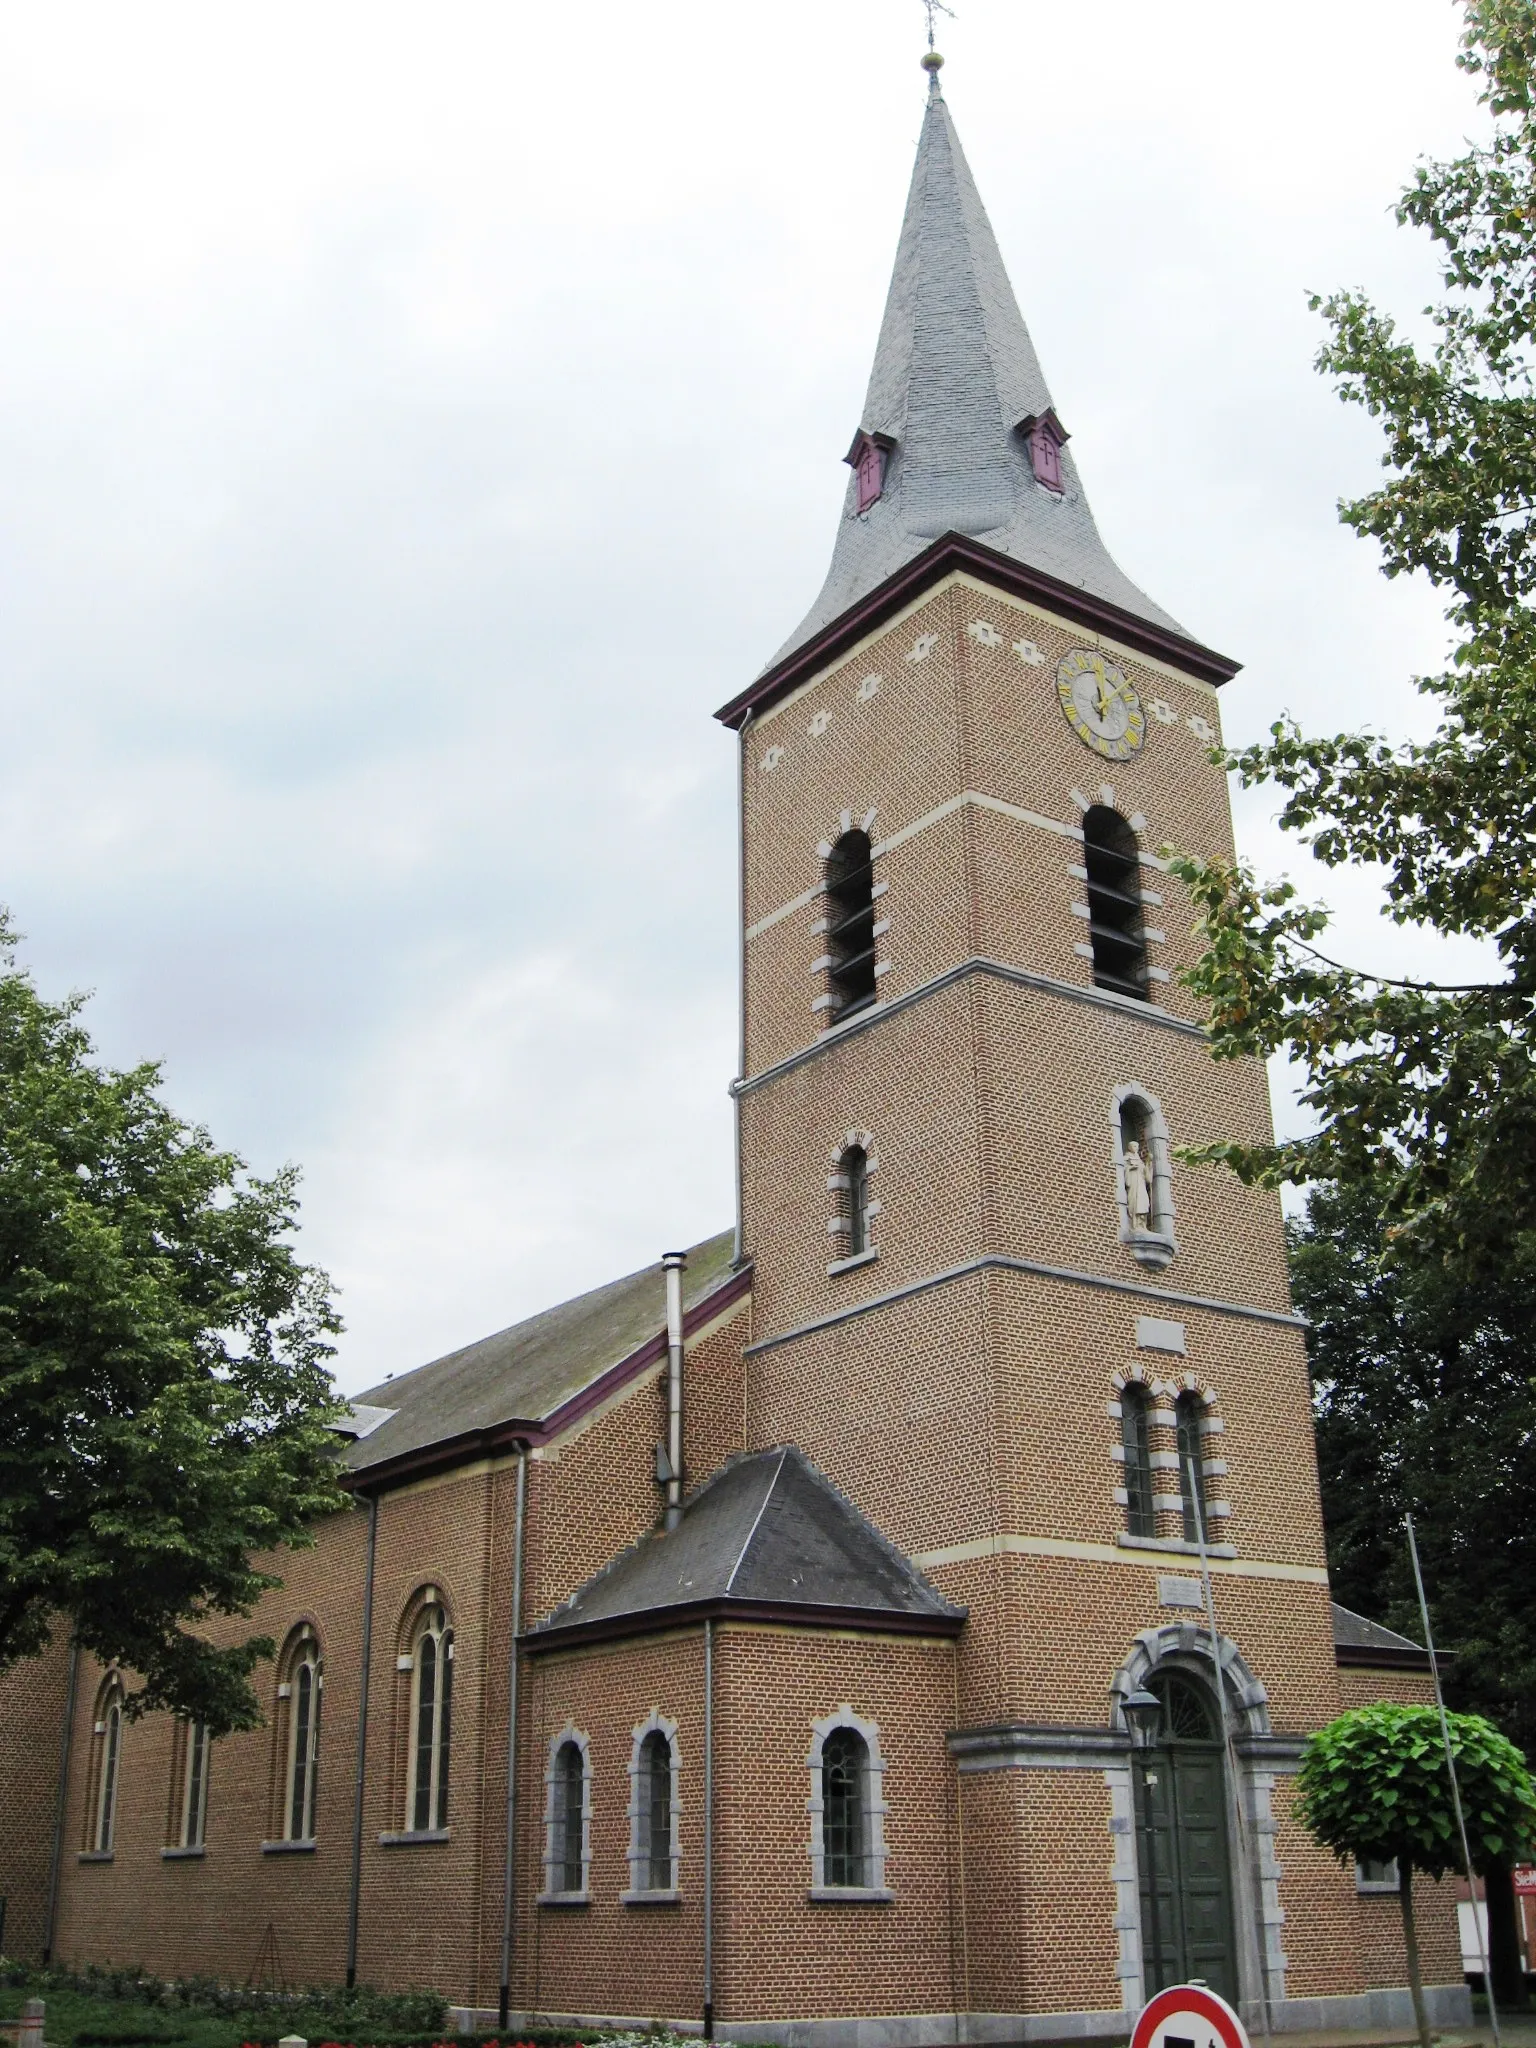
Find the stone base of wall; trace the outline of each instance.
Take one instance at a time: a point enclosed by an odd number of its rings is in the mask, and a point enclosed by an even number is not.
[[[955,2013],[716,2023],[717,2039],[740,2044],[774,2044],[774,2048],[1010,2048],[1010,2044],[1125,2039],[1135,2016],[1123,2009],[1035,2014]],[[1270,2028],[1275,2032],[1412,2030],[1414,2024],[1410,1989],[1404,1986],[1348,1996],[1285,2000],[1270,2008]],[[681,2034],[703,2035],[699,2018],[518,2012],[509,2015],[509,2032],[539,2027],[639,2029],[662,2022]],[[1471,1993],[1464,1984],[1425,1986],[1425,2003],[1432,2028],[1466,2027],[1472,2022]],[[488,2031],[499,2023],[495,2009],[452,2007],[449,2015],[461,2032]],[[1244,2010],[1245,2023],[1256,2033],[1263,2024],[1257,2005]]]

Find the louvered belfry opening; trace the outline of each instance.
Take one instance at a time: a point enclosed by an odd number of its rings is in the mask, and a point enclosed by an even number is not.
[[[846,1017],[873,1003],[876,993],[872,846],[867,833],[853,829],[839,837],[826,861],[827,949],[832,1020]]]
[[[1085,813],[1083,830],[1093,976],[1096,985],[1146,1001],[1148,995],[1145,940],[1143,936],[1140,867],[1136,838],[1127,821],[1107,805],[1095,805]]]

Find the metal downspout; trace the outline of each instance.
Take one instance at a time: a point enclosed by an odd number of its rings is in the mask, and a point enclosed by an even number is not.
[[[61,1735],[59,1771],[51,1847],[48,1898],[41,1959],[45,1967],[50,1964],[55,1936],[69,1772],[77,1697],[80,1651],[79,1637],[73,1637],[71,1645],[65,1710]]]
[[[714,1668],[715,1624],[711,1618],[705,1621],[704,1779],[703,1958],[703,2037],[707,2042],[714,2039],[714,1832],[713,1828],[714,1786]]]
[[[519,1659],[519,1639],[522,1627],[522,1597],[527,1488],[528,1449],[526,1443],[519,1447],[516,1488],[511,1625],[508,1667],[508,1732],[504,1904],[500,1968],[498,2024],[503,2034],[508,2029],[513,1939],[516,1826]]]
[[[666,1331],[668,1352],[666,1474],[664,1528],[675,1529],[682,1519],[683,1480],[683,1380],[684,1350],[682,1278],[686,1254],[671,1251],[662,1257],[666,1292]]]
[[[379,1496],[370,1496],[366,1559],[357,1743],[355,1771],[353,1829],[347,1942],[346,1987],[351,1990],[356,1984],[359,1932],[361,1864],[371,1663],[371,1638]]]
[[[738,1077],[745,1078],[747,1057],[746,1008],[747,988],[747,948],[746,925],[747,899],[746,824],[746,765],[748,740],[754,716],[749,709],[740,728],[738,763],[738,898],[739,920],[738,977]],[[742,1171],[741,1100],[739,1093],[733,1087],[736,1209],[733,1267],[740,1268],[744,1258],[744,1209]]]

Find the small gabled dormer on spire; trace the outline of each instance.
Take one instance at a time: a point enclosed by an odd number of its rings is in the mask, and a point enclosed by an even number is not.
[[[769,665],[770,671],[871,595],[944,535],[963,535],[1159,630],[1186,638],[1181,628],[1121,572],[1100,539],[1071,454],[938,81],[943,59],[932,44],[933,14],[946,8],[929,5],[928,98],[907,206],[861,421],[845,460],[853,470],[826,583],[813,608]]]

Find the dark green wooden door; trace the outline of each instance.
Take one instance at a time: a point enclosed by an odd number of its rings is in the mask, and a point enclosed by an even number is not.
[[[1153,1687],[1165,1701],[1164,1725],[1157,1745],[1137,1753],[1135,1768],[1136,1809],[1143,1941],[1147,1996],[1166,1986],[1198,1979],[1235,2004],[1237,1988],[1223,1756],[1212,1703],[1190,1681],[1171,1677]]]

